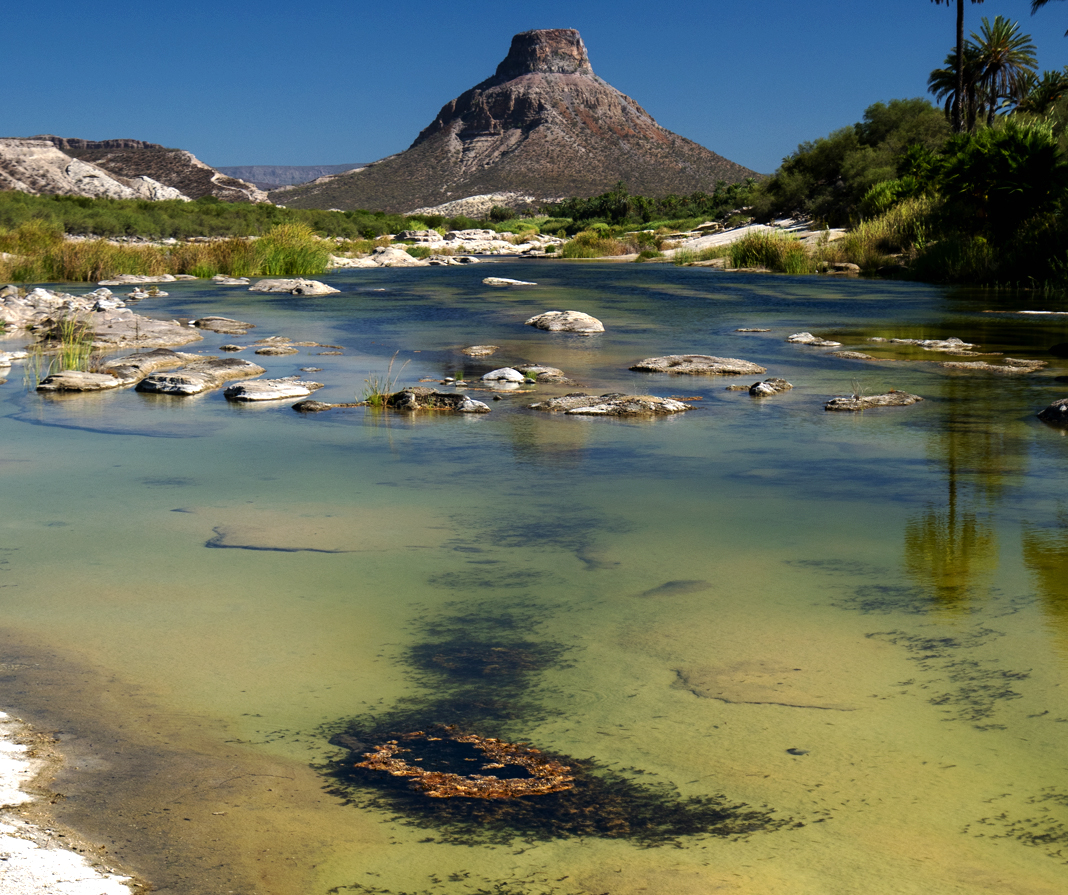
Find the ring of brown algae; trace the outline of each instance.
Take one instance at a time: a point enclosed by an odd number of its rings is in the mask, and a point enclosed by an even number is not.
[[[409,777],[413,788],[433,798],[453,798],[506,799],[564,791],[573,788],[574,779],[566,765],[543,756],[540,751],[531,747],[459,731],[455,726],[448,725],[436,731],[441,737],[419,731],[399,735],[406,744],[447,742],[470,745],[486,758],[480,770],[514,769],[525,776],[502,779],[494,774],[461,774],[450,771],[428,770],[415,764],[423,759],[404,760],[397,755],[412,752],[395,738],[364,754],[364,760],[356,763],[355,767],[384,772],[395,777]],[[467,757],[466,761],[478,760]]]

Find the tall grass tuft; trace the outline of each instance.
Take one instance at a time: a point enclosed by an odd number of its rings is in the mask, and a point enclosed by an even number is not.
[[[75,314],[57,319],[31,350],[25,366],[25,375],[28,385],[34,388],[48,375],[67,370],[92,371],[98,366],[99,356],[93,346],[93,332],[90,324]]]
[[[824,253],[828,260],[845,260],[859,265],[862,270],[870,272],[889,264],[891,255],[903,253],[912,254],[922,249],[928,241],[933,230],[933,219],[936,212],[936,203],[927,196],[903,200],[883,214],[862,222]]]
[[[734,268],[744,268],[761,267],[774,271],[790,274],[803,274],[816,272],[816,261],[807,251],[797,238],[775,231],[764,230],[750,232],[729,246],[730,265]]]
[[[576,259],[586,259],[638,253],[640,249],[636,242],[630,241],[625,241],[609,236],[606,230],[591,229],[579,233],[571,240],[563,246],[560,252],[561,257]]]
[[[385,375],[371,374],[364,380],[365,385],[359,402],[368,406],[381,409],[386,406],[389,398],[397,389],[397,384],[404,369],[410,361],[406,360],[398,371],[396,375],[393,374],[393,367],[399,351],[391,357]]]
[[[302,223],[288,223],[275,226],[256,242],[256,255],[259,262],[259,273],[269,276],[309,276],[323,273],[328,265],[330,251],[325,242],[318,237],[310,226]]]

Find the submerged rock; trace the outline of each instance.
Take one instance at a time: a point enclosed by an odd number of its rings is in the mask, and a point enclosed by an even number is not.
[[[765,397],[780,393],[792,389],[793,385],[789,382],[780,378],[771,378],[756,383],[749,387],[748,391],[751,396],[756,397]]]
[[[396,410],[407,411],[430,410],[446,410],[464,413],[488,413],[491,408],[483,402],[474,400],[464,394],[450,393],[442,393],[427,387],[412,387],[393,394],[387,400],[387,406]]]
[[[761,374],[766,372],[766,368],[745,360],[703,355],[671,355],[645,359],[630,367],[631,371],[653,372],[694,375],[734,375]]]
[[[1061,426],[1068,426],[1068,397],[1055,401],[1038,413],[1038,418],[1044,422],[1049,424]]]
[[[847,350],[845,351],[832,352],[831,355],[832,356],[844,359],[861,360],[876,360],[873,356],[862,352]]]
[[[604,332],[604,326],[600,321],[590,315],[580,312],[568,310],[569,311],[551,311],[536,315],[526,320],[525,325],[552,332],[563,332],[583,334],[592,334]]]
[[[785,340],[789,343],[809,345],[815,347],[841,347],[842,343],[836,341],[823,339],[808,332],[800,332],[790,336]]]
[[[236,379],[249,378],[261,375],[266,372],[264,368],[245,360],[234,358],[208,358],[203,361],[191,364],[172,373],[155,373],[140,382],[137,387],[138,391],[153,393],[184,395],[192,395],[220,387],[227,382]]]
[[[191,325],[201,329],[205,329],[219,334],[244,335],[252,328],[256,328],[254,324],[244,322],[228,318],[216,316],[207,316],[191,321]]]
[[[1007,375],[1018,375],[1031,373],[1040,370],[1048,365],[1046,361],[1022,359],[1004,358],[1001,364],[995,364],[979,361],[947,361],[940,364],[943,368],[949,369],[982,372],[990,372]]]
[[[922,397],[896,390],[892,390],[886,394],[871,396],[844,396],[831,399],[825,406],[826,411],[861,411],[870,407],[893,406],[907,406],[923,401]]]
[[[242,402],[267,401],[305,397],[313,391],[323,387],[322,383],[304,380],[297,377],[288,377],[279,379],[257,380],[231,385],[224,390],[224,396],[229,400]]]
[[[551,398],[531,405],[531,409],[577,415],[596,415],[629,416],[671,414],[687,411],[692,408],[686,404],[673,399],[644,395],[626,395],[618,393],[612,393],[599,396],[592,396],[584,394],[575,394]]]
[[[339,293],[340,290],[318,281],[301,278],[289,278],[287,279],[263,279],[250,286],[248,291],[260,293],[279,294],[289,294],[303,296],[319,296]]]
[[[492,277],[486,277],[481,281],[485,285],[502,287],[511,286],[536,286],[537,283],[508,278]]]
[[[476,345],[461,349],[462,354],[473,357],[478,357],[489,356],[498,351],[500,346],[490,345]]]

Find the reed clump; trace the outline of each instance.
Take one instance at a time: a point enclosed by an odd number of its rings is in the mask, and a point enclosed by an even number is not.
[[[640,248],[634,239],[622,239],[611,236],[607,229],[591,229],[576,234],[574,238],[564,245],[560,251],[560,256],[565,258],[584,259],[615,256],[638,253]]]
[[[44,378],[57,372],[70,370],[92,372],[99,367],[100,355],[93,347],[93,331],[89,322],[74,313],[57,319],[40,335],[39,340],[30,350],[24,367],[27,385],[36,388]]]
[[[749,232],[739,240],[730,245],[728,255],[730,266],[734,268],[766,268],[773,271],[791,274],[814,273],[817,267],[816,259],[811,255],[797,238],[781,232],[763,230]]]
[[[220,274],[237,277],[252,276],[312,276],[322,274],[328,267],[332,243],[319,238],[309,225],[301,224],[280,224],[258,239],[237,237],[201,242],[184,242],[172,246],[119,244],[103,239],[66,240],[60,231],[40,222],[30,222],[0,233],[0,280],[19,282],[97,281],[122,274],[150,275],[179,274],[208,277]]]

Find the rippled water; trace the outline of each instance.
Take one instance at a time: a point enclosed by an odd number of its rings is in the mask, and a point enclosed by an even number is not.
[[[302,417],[282,405],[234,407],[216,393],[185,400],[125,392],[51,400],[26,391],[17,366],[0,392],[4,512],[0,527],[0,592],[8,686],[0,705],[52,724],[82,757],[64,810],[167,891],[534,893],[1061,893],[1068,859],[1068,499],[1065,438],[1034,415],[1065,392],[1066,363],[1046,351],[1068,337],[1066,320],[982,313],[1041,305],[1040,299],[952,292],[911,284],[776,277],[644,265],[503,264],[491,272],[540,284],[507,292],[480,284],[488,268],[353,271],[326,278],[343,292],[326,298],[272,298],[184,283],[140,311],[165,317],[222,314],[257,324],[247,338],[206,334],[200,350],[276,335],[344,346],[344,354],[262,358],[272,376],[320,366],[321,401],[352,401],[369,375],[399,374],[402,384],[525,361],[557,366],[582,385],[510,392],[486,416],[396,416],[359,408]],[[459,801],[398,798],[346,773],[353,760],[327,740],[398,722],[467,723],[586,764],[597,794],[574,810],[637,818],[627,793],[640,791],[649,817],[710,800],[761,822],[679,828],[659,840],[585,827],[539,806],[535,819],[473,813]],[[581,389],[700,397],[686,415],[650,421],[548,417],[525,409],[531,398]],[[796,387],[767,400],[724,389],[733,379],[628,373],[635,360],[666,353],[707,353],[753,360]],[[1051,361],[1044,372],[1021,377],[949,372],[928,362],[945,356],[866,339],[960,337],[990,351]],[[892,388],[923,395],[923,404],[854,414],[824,413],[828,396]],[[604,336],[551,335],[521,325],[529,315],[556,307],[587,311],[606,323]],[[805,329],[888,360],[848,361],[783,339]],[[472,361],[460,347],[499,344],[496,356]]]

